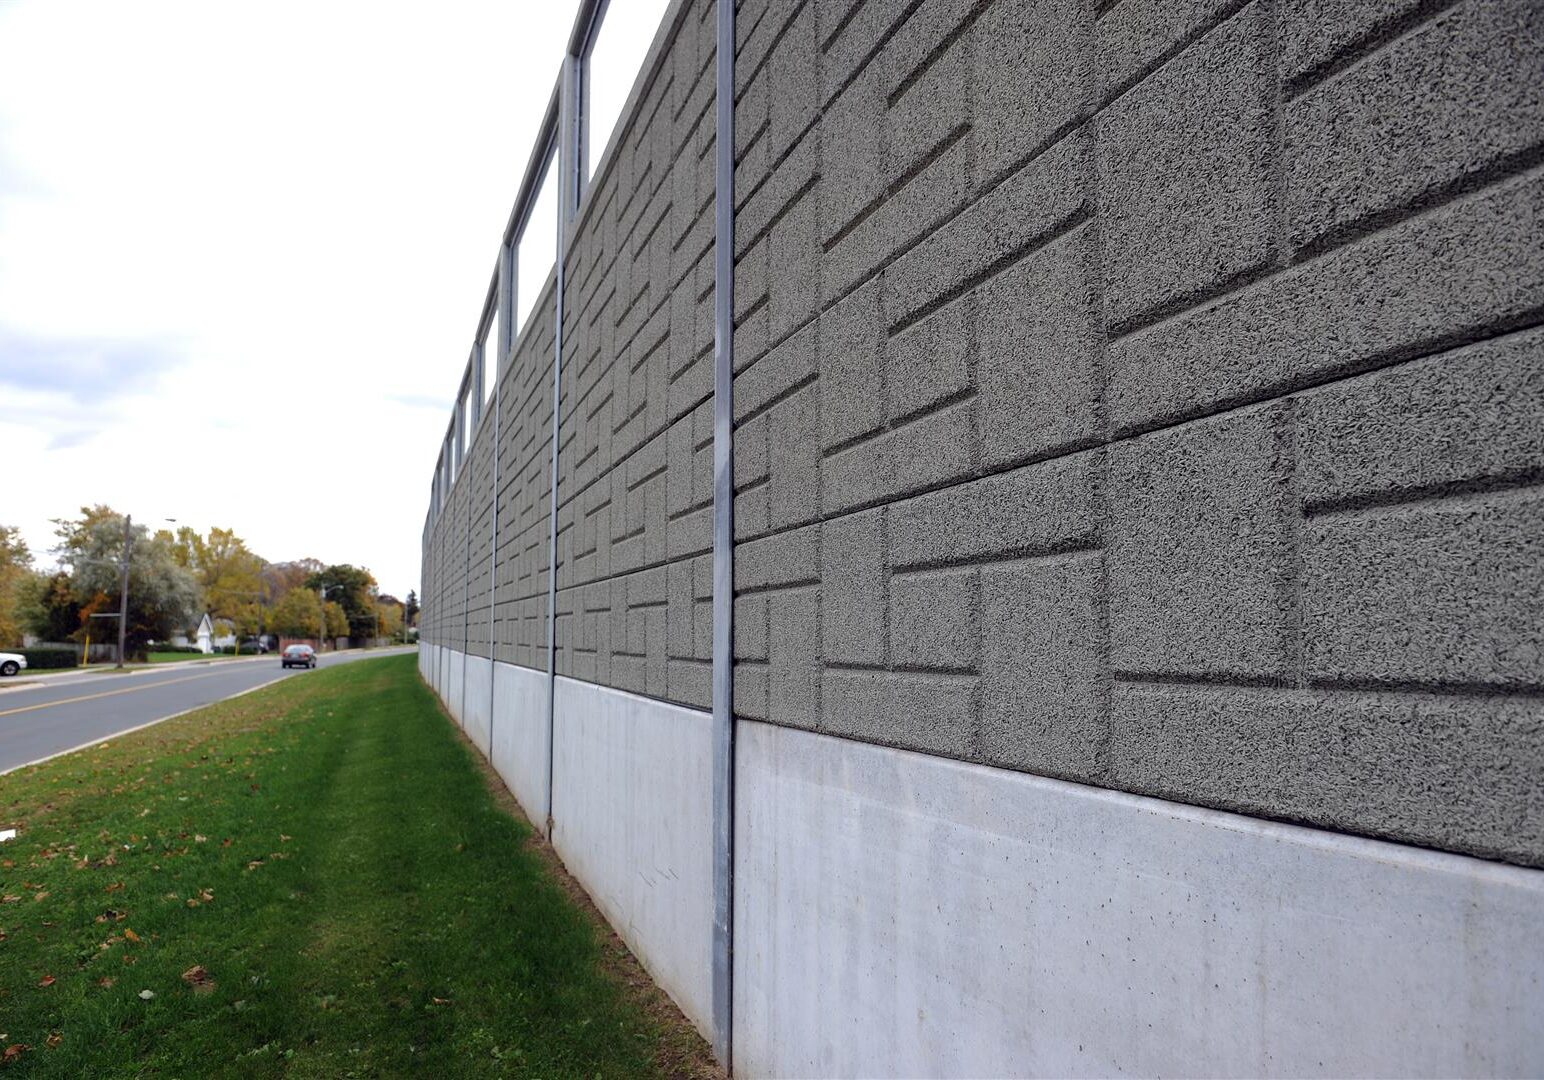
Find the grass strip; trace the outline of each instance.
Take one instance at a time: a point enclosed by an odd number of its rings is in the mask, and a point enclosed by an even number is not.
[[[346,664],[282,683],[0,779],[0,828],[20,827],[19,838],[0,846],[0,1059],[27,1075],[314,1076],[641,1076],[701,1071],[704,1058],[691,1035],[620,977],[614,942],[569,896],[532,840],[530,827],[499,807],[476,760],[417,676],[413,656]]]

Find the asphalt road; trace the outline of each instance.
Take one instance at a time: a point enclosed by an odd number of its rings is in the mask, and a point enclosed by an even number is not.
[[[277,654],[257,658],[169,665],[120,673],[103,670],[29,680],[26,673],[14,679],[0,679],[0,774],[58,753],[102,740],[140,726],[237,695],[284,678],[308,676],[306,669],[282,670]],[[411,651],[399,648],[328,654],[321,657],[320,667]]]

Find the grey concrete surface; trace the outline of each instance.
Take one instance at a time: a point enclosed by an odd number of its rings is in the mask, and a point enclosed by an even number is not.
[[[738,5],[735,281],[735,710],[744,717],[1088,783],[1544,867],[1537,795],[1544,787],[1544,338],[1544,67],[1542,8],[1525,0],[1213,0],[1184,4],[1066,0],[746,0]],[[559,460],[556,637],[559,674],[691,706],[709,701],[711,498],[711,3],[693,0],[569,235]],[[474,441],[462,478],[425,534],[425,640],[449,650],[545,669],[553,296],[548,292],[503,367],[500,447]],[[489,551],[487,461],[500,454],[499,549]]]
[[[168,665],[118,674],[107,671],[32,682],[0,680],[0,773],[199,707],[288,678],[308,676],[306,669],[282,669],[277,654],[254,659]],[[326,654],[320,658],[319,668],[406,652],[402,648]]]

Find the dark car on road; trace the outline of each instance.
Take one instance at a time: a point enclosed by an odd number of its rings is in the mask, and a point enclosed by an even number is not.
[[[311,646],[302,644],[294,644],[285,648],[281,656],[281,663],[283,668],[299,667],[316,668],[317,660],[315,651]]]

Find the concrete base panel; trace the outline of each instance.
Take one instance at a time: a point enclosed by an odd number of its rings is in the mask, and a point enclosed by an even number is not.
[[[540,829],[545,829],[546,795],[548,779],[548,673],[505,663],[494,663],[494,687],[491,762],[530,820]]]
[[[1169,1075],[1537,1075],[1544,1071],[1544,873],[1201,809],[746,721],[738,728],[735,903],[734,1060],[740,1075],[864,1076]],[[595,828],[625,829],[641,811],[605,799],[649,742],[615,731],[575,761],[608,760],[590,784],[607,810]]]
[[[478,656],[468,655],[464,659],[464,713],[463,726],[469,739],[475,744],[485,757],[491,757],[491,715],[493,688],[492,660]]]
[[[449,655],[445,666],[446,682],[442,697],[451,716],[460,726],[465,727],[464,686],[465,654],[455,650],[447,650]]]
[[[565,863],[656,980],[704,1035],[711,1031],[711,932],[713,923],[711,718],[710,714],[560,677],[555,688],[554,845]]]

